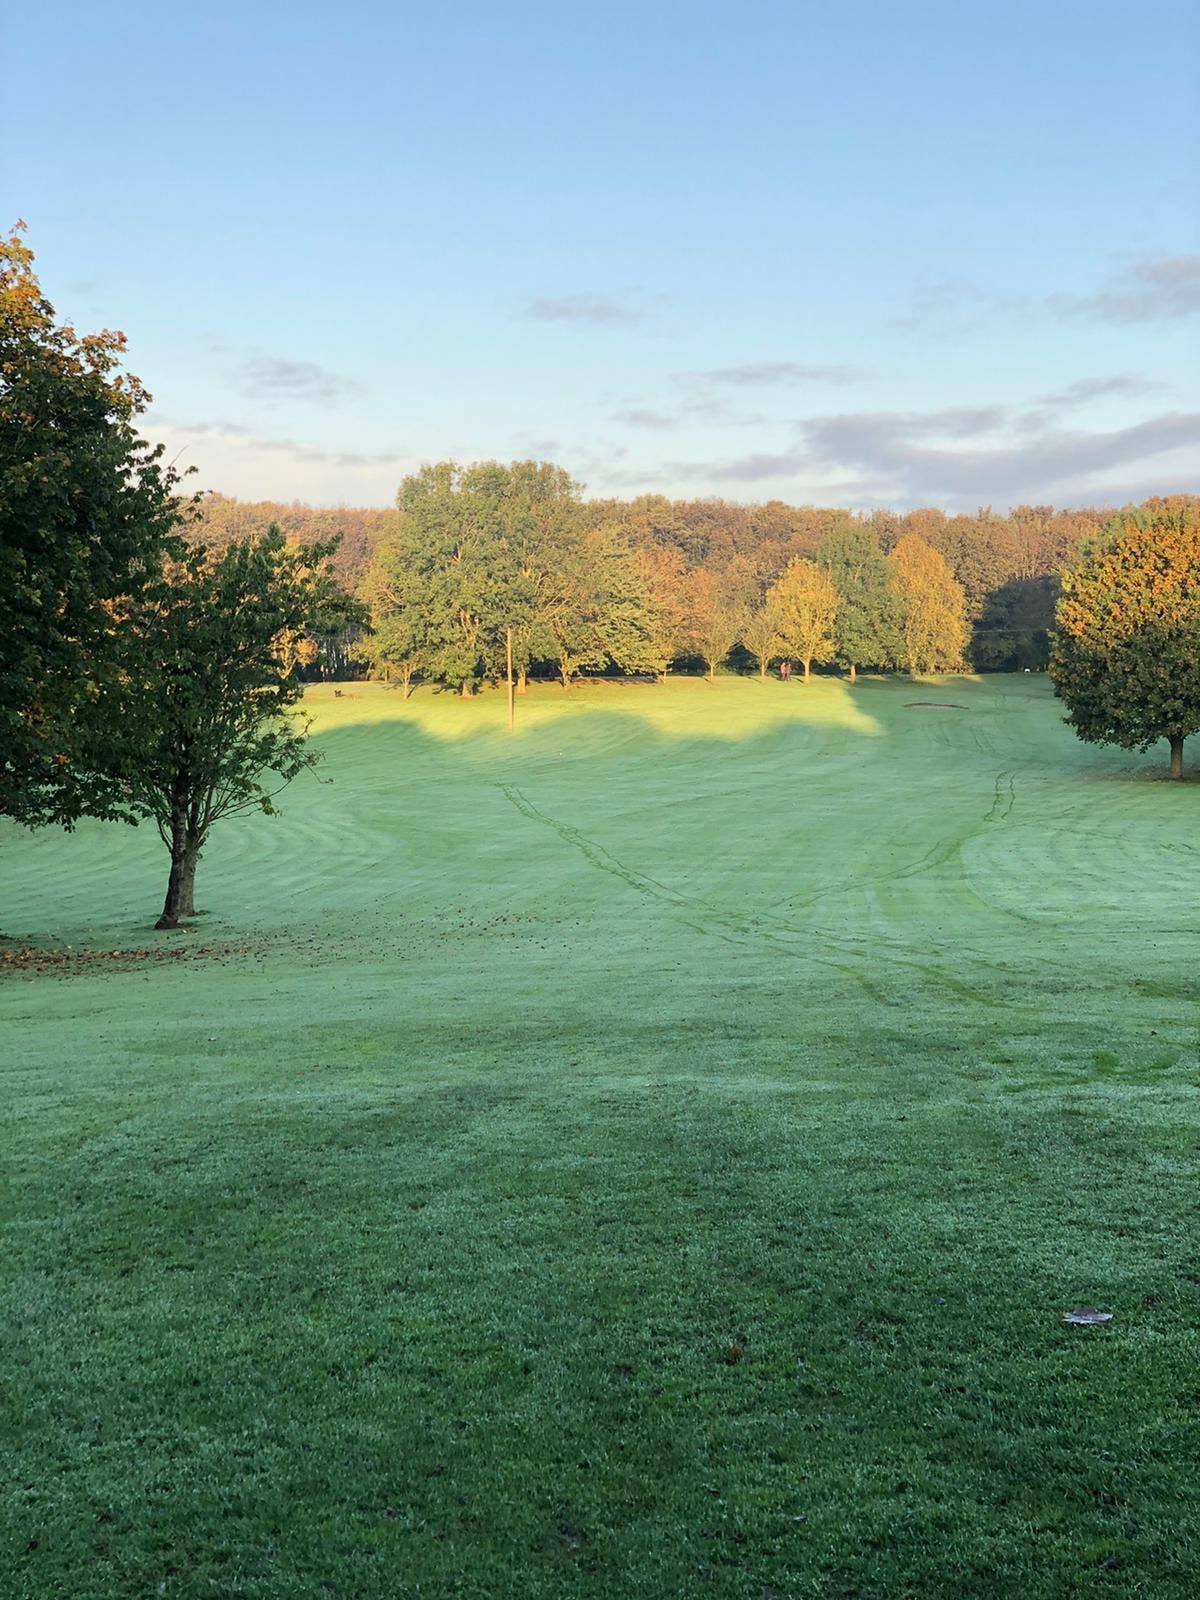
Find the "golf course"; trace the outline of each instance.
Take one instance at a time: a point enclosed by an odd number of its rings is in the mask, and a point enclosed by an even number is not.
[[[531,686],[507,732],[504,692],[402,694],[374,682],[311,686],[303,701],[322,760],[261,813],[220,823],[198,866],[195,921],[155,933],[169,859],[154,829],[84,820],[72,833],[0,824],[0,1393],[0,1558],[5,1600],[417,1600],[625,1600],[963,1600],[967,1597],[1195,1596],[1200,1579],[1200,785],[1167,782],[1165,745],[1139,755],[1076,740],[1044,676],[1027,674],[782,682],[742,676]],[[1080,1305],[1112,1314],[1099,1326],[1063,1322]]]

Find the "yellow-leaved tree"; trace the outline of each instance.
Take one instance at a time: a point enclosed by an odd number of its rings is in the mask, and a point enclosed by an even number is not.
[[[768,593],[767,608],[777,618],[779,645],[782,652],[793,655],[802,663],[804,683],[809,683],[812,661],[825,662],[834,659],[835,647],[833,629],[839,606],[839,594],[828,573],[814,562],[806,559],[794,559]]]
[[[899,613],[900,665],[905,666],[913,680],[923,673],[957,670],[963,663],[968,631],[964,591],[953,576],[944,558],[930,545],[912,534],[900,539],[887,558]]]

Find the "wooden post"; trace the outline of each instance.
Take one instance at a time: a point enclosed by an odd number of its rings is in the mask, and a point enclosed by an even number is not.
[[[514,689],[512,643],[512,631],[510,627],[506,631],[507,706],[507,725],[510,732],[514,729]]]

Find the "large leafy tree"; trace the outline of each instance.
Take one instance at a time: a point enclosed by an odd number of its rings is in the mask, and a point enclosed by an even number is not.
[[[1171,777],[1183,777],[1184,739],[1200,730],[1200,506],[1194,503],[1158,506],[1147,514],[1117,518],[1097,546],[1064,576],[1050,668],[1057,692],[1068,707],[1067,721],[1082,739],[1143,751],[1162,738],[1169,743]]]
[[[738,642],[744,627],[746,616],[745,608],[714,573],[705,568],[697,568],[689,576],[687,587],[687,618],[685,636],[687,648],[704,662],[710,682],[715,680],[716,669],[728,656]]]
[[[517,679],[517,692],[524,693],[529,670],[538,660],[557,660],[561,674],[565,660],[569,667],[562,681],[568,688],[574,669],[594,664],[595,642],[570,629],[571,615],[595,587],[583,546],[585,522],[578,484],[562,469],[548,463],[529,460],[514,462],[504,469],[507,478],[497,508],[498,571],[502,577],[501,604],[505,642],[511,638],[513,666]]]
[[[469,697],[495,663],[506,615],[507,564],[502,562],[500,505],[506,482],[505,469],[495,462],[464,467],[440,462],[406,479],[398,492],[399,527],[398,535],[407,568],[418,578],[427,611],[429,651],[426,665],[430,676]]]
[[[405,700],[411,695],[414,681],[433,657],[434,633],[431,623],[425,571],[410,540],[394,530],[382,540],[364,577],[359,596],[368,607],[372,624],[359,643],[357,654],[377,674],[389,681],[394,677],[400,682]]]
[[[383,665],[392,664],[404,682],[417,670],[470,694],[481,678],[498,675],[511,641],[513,667],[521,687],[531,665],[553,661],[566,689],[579,671],[613,662],[626,671],[660,671],[665,664],[659,610],[627,533],[622,528],[589,526],[574,480],[552,464],[524,461],[506,465],[490,462],[464,467],[445,462],[406,479],[398,495],[398,526],[380,547],[365,586],[375,632],[369,649]]]
[[[580,670],[603,668],[610,663],[627,672],[661,673],[666,663],[659,645],[658,615],[638,567],[620,529],[600,528],[576,534],[549,564],[554,579],[545,586],[554,593],[554,604],[540,613],[541,631],[535,632],[533,647],[537,656],[547,654],[556,661],[563,688],[567,690]]]
[[[778,618],[782,652],[794,655],[802,664],[804,683],[810,682],[812,661],[824,662],[833,659],[835,647],[833,632],[839,608],[839,593],[827,571],[807,558],[798,558],[790,562],[785,572],[768,593],[767,604]]]
[[[328,566],[335,544],[289,547],[278,529],[216,552],[194,546],[167,560],[140,596],[124,609],[123,625],[133,641],[129,658],[134,667],[123,692],[129,727],[121,753],[130,807],[154,820],[171,856],[168,888],[158,928],[170,928],[194,912],[194,879],[198,861],[217,820],[251,809],[273,814],[273,796],[318,757],[307,744],[307,723],[292,711],[301,694],[297,641],[310,634],[331,631],[356,619],[356,604],[338,588]]]
[[[765,682],[767,671],[770,664],[780,653],[782,646],[782,624],[778,611],[770,604],[765,602],[745,614],[740,632],[740,642],[754,659],[758,667],[760,682]]]
[[[921,673],[958,669],[962,665],[967,636],[967,626],[964,593],[942,556],[931,545],[911,533],[901,538],[887,558],[898,608],[899,630],[898,660],[915,680]]]
[[[482,678],[496,673],[511,629],[517,670],[524,671],[563,599],[562,577],[552,553],[577,537],[580,519],[577,487],[565,472],[545,464],[483,462],[464,467],[447,462],[427,467],[404,481],[397,496],[398,526],[380,553],[371,577],[374,627],[397,629],[402,650],[419,649],[421,672],[470,696]]]
[[[655,620],[655,649],[663,661],[662,676],[674,660],[689,649],[691,607],[689,584],[690,575],[682,556],[677,549],[656,545],[637,549],[634,556]]]
[[[182,510],[174,475],[135,431],[134,421],[150,399],[138,381],[122,370],[125,338],[115,331],[84,335],[57,321],[33,271],[33,258],[18,228],[0,242],[0,812],[29,825],[57,822],[69,826],[80,816],[128,817],[127,790],[111,758],[115,734],[122,728],[115,686],[129,642],[116,626],[117,610],[155,573]]]
[[[865,523],[847,522],[829,531],[818,550],[817,562],[829,575],[840,598],[833,626],[835,658],[854,680],[859,666],[877,667],[891,664],[897,658],[899,639],[897,604],[886,560],[880,548],[877,532]]]

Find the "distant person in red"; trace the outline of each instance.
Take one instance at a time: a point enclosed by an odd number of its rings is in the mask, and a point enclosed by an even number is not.
[[[782,660],[779,665],[779,677],[781,681],[786,682],[790,680],[791,670],[791,663],[787,660]]]

